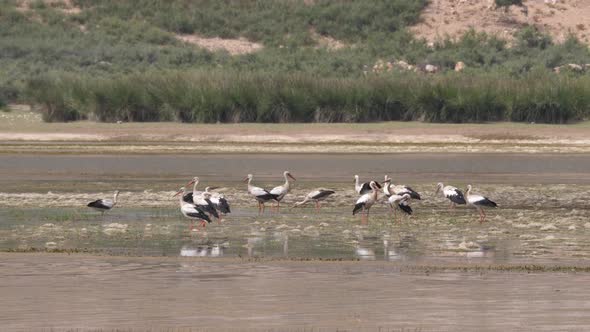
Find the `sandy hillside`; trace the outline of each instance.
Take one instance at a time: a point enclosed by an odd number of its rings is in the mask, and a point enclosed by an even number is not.
[[[471,28],[511,39],[515,31],[527,25],[533,25],[553,36],[554,40],[562,42],[570,32],[577,36],[581,41],[590,44],[590,0],[525,0],[526,9],[512,6],[507,14],[503,9],[494,9],[493,0],[432,0],[430,4],[422,14],[422,22],[411,29],[419,37],[423,37],[430,41],[434,41],[447,35],[455,38]]]

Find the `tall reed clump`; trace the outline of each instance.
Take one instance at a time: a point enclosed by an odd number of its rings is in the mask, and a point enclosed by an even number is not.
[[[506,106],[501,99],[501,95],[495,85],[499,81],[485,77],[467,77],[454,74],[450,74],[437,81],[428,84],[419,89],[418,95],[415,102],[415,108],[423,113],[425,122],[448,122],[453,123],[499,121],[503,120],[505,115]]]
[[[508,103],[510,108],[509,120],[519,122],[566,123],[586,118],[590,115],[590,76],[574,77],[566,75],[558,77],[554,75],[542,73],[530,75],[520,81],[521,84],[513,84],[511,91],[512,95]]]
[[[27,93],[29,97],[41,106],[42,119],[47,122],[64,122],[80,120],[87,118],[87,112],[85,112],[85,106],[89,101],[86,93],[87,89],[85,80],[67,76],[60,76],[50,75],[29,80],[27,86]]]
[[[139,74],[119,75],[97,79],[89,77],[52,76],[31,80],[28,85],[30,94],[37,103],[43,105],[44,119],[48,121],[68,121],[89,118],[107,122],[118,121],[175,121],[204,123],[229,122],[358,122],[401,120],[418,120],[453,123],[499,121],[519,121],[553,123],[565,123],[586,118],[590,112],[590,76],[558,76],[552,73],[532,74],[517,79],[506,74],[480,72],[473,75],[454,73],[431,75],[405,73],[357,78],[325,78],[307,74],[283,74],[256,72],[209,71],[205,72],[151,71]]]

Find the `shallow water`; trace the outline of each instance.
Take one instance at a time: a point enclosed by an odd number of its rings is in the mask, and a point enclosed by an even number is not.
[[[297,330],[466,331],[527,330],[590,330],[589,273],[570,271],[590,266],[590,209],[586,198],[590,196],[589,157],[581,155],[405,155],[286,155],[112,156],[0,156],[0,251],[20,251],[28,253],[0,253],[0,327],[7,330],[53,329],[170,330],[183,329]],[[422,201],[413,201],[414,216],[393,222],[384,204],[374,206],[367,226],[350,213],[357,196],[352,189],[352,175],[358,171],[363,180],[381,179],[386,172],[422,193]],[[193,175],[200,175],[205,185],[219,185],[232,204],[232,214],[200,231],[190,231],[171,194]],[[240,179],[244,173],[256,173],[256,184],[268,188],[281,183],[280,172],[288,167],[298,179],[283,206],[292,204],[312,189],[320,186],[337,190],[319,214],[309,207],[258,214]],[[442,180],[463,188],[469,183],[499,204],[500,209],[488,210],[488,222],[479,224],[475,210],[464,207],[449,212],[447,200],[434,194],[434,183]],[[90,200],[110,196],[115,188],[122,189],[118,206],[104,216],[84,207]],[[75,255],[29,253],[33,251],[64,251]],[[541,273],[531,273],[525,266],[540,266]],[[571,273],[552,272],[551,265]],[[503,266],[518,266],[506,273]]]
[[[202,261],[186,258],[147,258],[103,257],[79,255],[0,254],[0,307],[0,324],[4,330],[36,329],[55,330],[78,329],[124,330],[129,331],[159,330],[170,331],[194,329],[216,331],[229,329],[250,330],[329,331],[342,330],[391,331],[521,331],[582,331],[590,329],[589,274],[489,272],[477,273],[447,272],[401,272],[391,264],[363,262],[282,262],[238,263],[230,261]]]
[[[147,184],[153,181],[157,187],[163,181],[183,181],[197,175],[212,181],[239,181],[252,172],[258,181],[280,181],[282,172],[286,169],[307,181],[352,182],[352,175],[357,174],[364,178],[382,179],[384,174],[388,174],[407,183],[451,181],[483,183],[507,183],[511,184],[558,183],[589,184],[590,154],[559,154],[445,153],[346,154],[195,154],[173,155],[87,155],[65,154],[54,155],[14,154],[0,154],[0,180],[7,188],[17,190],[29,181],[53,183],[58,180],[63,181],[99,182],[110,181],[124,185],[134,181],[142,181]]]
[[[378,260],[467,259],[478,259],[496,262],[569,260],[583,262],[590,257],[590,211],[587,199],[590,195],[590,177],[586,175],[590,158],[582,155],[439,155],[435,154],[375,155],[260,155],[143,156],[98,156],[78,155],[64,156],[0,155],[0,183],[3,189],[0,193],[0,251],[67,250],[97,252],[116,255],[162,256],[275,257]],[[415,213],[411,219],[393,222],[384,203],[374,206],[369,225],[361,225],[359,216],[351,217],[351,210],[357,196],[352,189],[352,174],[367,168],[367,174],[361,174],[361,180],[380,179],[386,173],[411,185],[422,194],[423,200],[412,202]],[[215,222],[204,231],[190,232],[189,224],[178,211],[176,199],[170,198],[177,188],[193,175],[201,175],[202,185],[219,185],[232,204],[233,212],[221,223]],[[288,167],[298,179],[284,202],[282,212],[258,215],[241,179],[243,173],[256,169],[255,184],[269,188],[281,183],[280,170]],[[488,222],[479,224],[474,209],[461,207],[449,212],[446,199],[435,193],[435,180],[455,179],[452,183],[462,188],[472,182],[477,192],[487,195],[499,204],[500,209],[488,210]],[[311,208],[285,209],[313,189],[320,186],[336,190],[336,194],[327,201],[319,215]],[[109,196],[114,188],[122,189],[118,206],[104,217],[85,207],[88,201]],[[578,184],[560,184],[568,175],[574,175]],[[508,184],[508,173],[519,180]]]
[[[225,216],[222,222],[215,221],[204,230],[190,231],[189,224],[175,208],[117,208],[103,217],[99,214],[85,209],[51,207],[42,209],[0,208],[0,250],[21,251],[41,250],[56,251],[84,251],[115,255],[158,256],[242,257],[381,260],[418,262],[435,258],[451,262],[469,260],[499,263],[542,263],[559,261],[573,264],[584,263],[590,256],[590,243],[587,239],[590,232],[590,210],[582,209],[505,207],[488,212],[488,222],[479,224],[475,210],[463,207],[450,211],[431,202],[413,203],[416,212],[414,216],[393,221],[384,206],[374,206],[368,225],[361,225],[359,216],[351,216],[349,207],[332,202],[335,206],[328,206],[319,214],[310,208],[283,210],[280,214],[272,212],[259,216],[254,209],[235,205],[233,213]]]

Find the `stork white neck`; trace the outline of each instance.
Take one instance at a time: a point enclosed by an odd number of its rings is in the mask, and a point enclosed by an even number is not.
[[[181,207],[185,204],[187,203],[185,202],[184,202],[183,198],[185,193],[185,189],[184,187],[180,189],[180,193],[178,194],[179,198],[179,203]]]
[[[247,182],[248,190],[250,190],[253,186],[252,187],[251,182],[253,178],[253,177],[250,173],[247,178]]]
[[[198,194],[197,190],[197,186],[199,182],[199,179],[197,179],[194,181],[193,188],[193,198],[195,198]]]
[[[378,188],[375,182],[373,181],[370,182],[370,187],[372,188],[372,192],[371,195],[372,195],[374,200],[377,200],[378,194]]]
[[[288,189],[290,187],[290,183],[288,175],[289,174],[288,172],[284,172],[284,176],[285,180],[284,187]]]

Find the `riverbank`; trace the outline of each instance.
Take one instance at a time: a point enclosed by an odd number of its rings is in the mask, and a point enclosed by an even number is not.
[[[571,125],[555,125],[508,123],[470,124],[434,124],[418,122],[388,122],[353,124],[322,124],[318,123],[296,124],[186,124],[171,122],[147,123],[99,123],[91,121],[81,121],[66,123],[44,123],[38,113],[32,112],[25,106],[13,106],[11,112],[0,112],[0,153],[71,154],[87,153],[94,154],[108,153],[127,154],[199,153],[411,153],[419,152],[438,153],[590,153],[590,122],[583,122]]]

